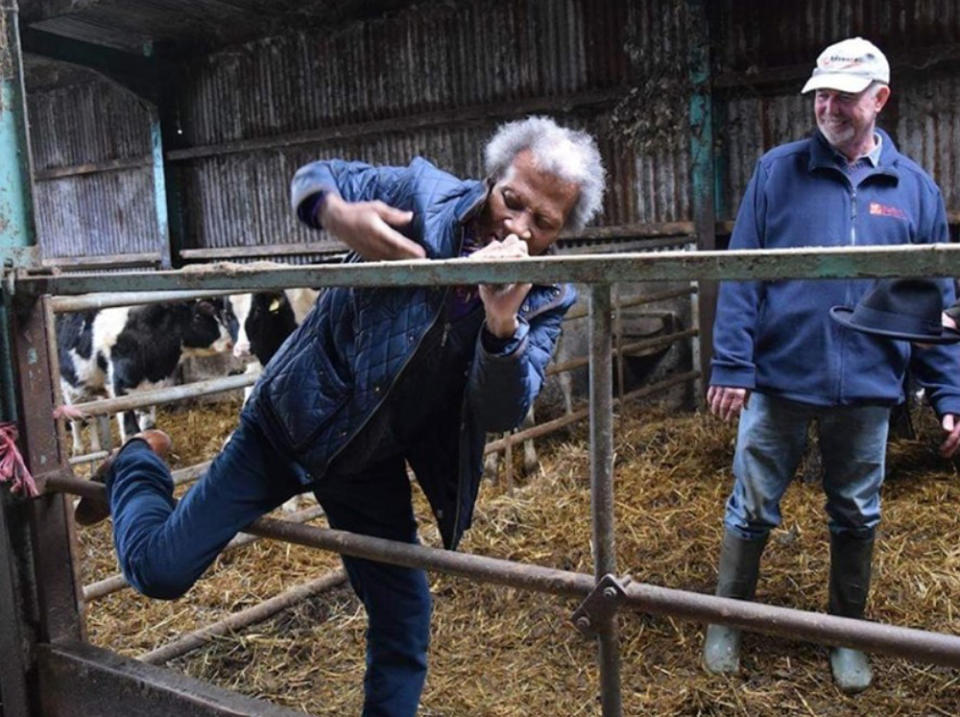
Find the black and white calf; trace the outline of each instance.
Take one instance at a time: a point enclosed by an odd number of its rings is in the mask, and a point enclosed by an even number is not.
[[[231,295],[228,300],[232,315],[230,325],[234,341],[233,355],[237,358],[248,360],[254,357],[259,364],[250,362],[247,370],[257,370],[267,364],[285,340],[303,320],[315,304],[319,291],[312,289],[288,289],[281,292],[265,292]]]
[[[229,351],[233,345],[227,326],[224,301],[218,299],[112,308],[59,315],[56,322],[62,391],[65,403],[72,404],[90,400],[98,396],[114,397],[171,385],[179,362],[187,356],[200,356]],[[117,416],[122,441],[138,431],[151,427],[155,422],[155,409],[145,412],[121,412]],[[78,426],[72,422],[74,452],[82,450]]]

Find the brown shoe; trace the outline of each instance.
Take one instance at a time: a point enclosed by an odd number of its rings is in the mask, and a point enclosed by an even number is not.
[[[153,452],[161,458],[165,460],[172,448],[172,441],[169,435],[158,429],[148,429],[131,437],[120,449],[116,450],[99,466],[90,480],[105,485],[112,469],[113,463],[120,451],[134,439],[139,439],[145,441]],[[110,513],[108,501],[82,497],[78,502],[75,508],[74,517],[77,524],[87,526],[96,524],[108,517]]]

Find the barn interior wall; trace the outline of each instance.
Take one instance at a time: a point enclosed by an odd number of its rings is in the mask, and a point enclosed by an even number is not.
[[[898,148],[922,165],[940,185],[948,212],[960,213],[960,195],[957,188],[960,127],[957,98],[960,93],[960,78],[954,65],[937,62],[944,57],[954,57],[960,37],[960,8],[954,0],[917,0],[913,2],[815,0],[803,3],[775,4],[752,0],[720,0],[712,50],[715,73],[733,72],[746,73],[743,86],[725,91],[722,96],[718,153],[724,157],[720,170],[724,190],[718,219],[733,219],[757,159],[772,146],[804,137],[815,129],[811,97],[798,94],[818,53],[829,43],[858,34],[873,40],[891,60],[891,99],[878,124],[890,133]],[[796,78],[775,84],[764,83],[762,78],[772,70],[799,66]]]
[[[131,160],[149,161],[151,142],[148,110],[136,97],[105,80],[94,80],[28,92],[28,112],[34,164],[38,241],[46,258],[125,254],[160,251],[161,239],[156,220],[152,167],[140,166],[59,176],[58,171]]]
[[[402,164],[418,153],[462,176],[482,175],[481,144],[498,123],[531,105],[598,134],[610,177],[610,191],[599,224],[616,226],[636,222],[689,221],[692,217],[688,111],[689,5],[677,0],[614,4],[605,0],[458,0],[418,5],[320,32],[291,32],[178,62],[167,150],[210,147],[208,154],[172,161],[185,198],[186,249],[316,241],[318,237],[294,223],[286,204],[287,185],[296,166],[315,158],[339,156]],[[819,0],[781,5],[754,0],[719,0],[708,5],[712,18],[712,64],[714,76],[734,71],[757,77],[786,66],[807,67],[825,43],[857,32],[875,39],[893,59],[923,48],[948,52],[960,39],[960,14],[954,0],[917,0],[909,2]],[[46,256],[117,254],[153,250],[159,241],[149,166],[42,179],[37,184],[39,236]],[[149,154],[149,117],[141,101],[104,81],[28,93],[37,171],[134,158]],[[769,147],[807,134],[813,126],[809,103],[798,95],[803,73],[779,86],[744,84],[716,92],[720,220],[732,218],[757,158]],[[948,69],[900,73],[894,61],[894,96],[885,120],[898,145],[930,171],[943,188],[948,210],[959,213],[956,97],[959,79]],[[320,130],[343,130],[337,138],[287,142],[290,137]],[[230,144],[273,138],[278,145],[239,151]],[[584,95],[601,99],[584,105]]]
[[[296,224],[286,207],[287,185],[297,166],[312,159],[341,156],[379,163],[406,164],[413,155],[422,155],[460,176],[483,176],[481,146],[499,122],[523,114],[515,108],[536,103],[546,112],[599,135],[612,182],[601,224],[679,220],[689,215],[685,102],[679,98],[671,104],[679,110],[657,129],[668,141],[636,148],[629,143],[633,107],[618,108],[615,98],[648,68],[671,75],[687,51],[683,43],[684,5],[665,1],[637,4],[585,0],[480,2],[476,1],[415,6],[391,16],[354,24],[326,35],[297,34],[268,38],[207,56],[185,68],[175,108],[185,146],[214,146],[326,128],[357,128],[357,136],[185,160],[185,194],[190,197],[188,242],[190,247],[216,247],[308,241],[317,237]],[[576,107],[578,99],[589,94],[609,97],[590,108]],[[370,122],[380,123],[374,133],[363,129]]]

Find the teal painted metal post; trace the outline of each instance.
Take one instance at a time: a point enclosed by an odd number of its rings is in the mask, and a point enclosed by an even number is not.
[[[2,25],[0,55],[0,260],[6,266],[26,266],[38,263],[38,256],[36,248],[31,184],[32,178],[32,164],[28,135],[24,85],[16,3],[4,5],[0,15]]]
[[[171,268],[171,246],[168,216],[164,156],[159,106],[151,103],[150,110],[151,145],[153,165],[153,180],[157,228],[161,243],[161,267],[166,268]],[[154,58],[154,51],[151,43],[145,43],[144,48],[144,55],[149,58]]]
[[[692,200],[698,251],[713,250],[716,246],[714,199],[715,195],[715,179],[712,96],[710,74],[710,26],[706,0],[687,0],[689,19],[690,60],[689,75],[691,90],[689,105]],[[704,385],[709,381],[712,346],[713,323],[716,309],[717,282],[700,280],[697,298],[699,337],[699,356],[701,379]],[[703,402],[702,389],[697,401]]]

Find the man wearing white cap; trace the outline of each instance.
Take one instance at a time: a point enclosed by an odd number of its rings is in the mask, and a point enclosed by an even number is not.
[[[868,595],[875,530],[880,518],[879,492],[884,476],[884,458],[890,407],[903,401],[902,382],[908,363],[929,396],[947,435],[940,452],[951,456],[960,440],[960,377],[954,368],[960,360],[960,347],[942,345],[911,349],[910,343],[862,333],[829,319],[833,305],[855,306],[874,284],[869,280],[797,280],[772,282],[724,282],[720,289],[714,335],[714,354],[708,400],[712,412],[724,419],[740,418],[733,469],[735,480],[726,508],[716,595],[752,600],[769,531],[781,523],[780,500],[801,459],[810,421],[818,421],[831,547],[829,613],[862,619]],[[939,188],[919,166],[897,151],[890,137],[875,124],[890,95],[890,70],[882,51],[858,36],[824,49],[802,93],[813,92],[817,131],[809,138],[772,149],[760,159],[740,206],[730,245],[734,249],[908,244],[949,241],[946,215]],[[739,670],[740,631],[720,625],[709,625],[703,649],[704,667],[717,674]],[[850,693],[867,688],[873,676],[865,654],[843,647],[830,649],[831,670],[839,687]],[[955,300],[951,281],[939,280],[945,306]]]

